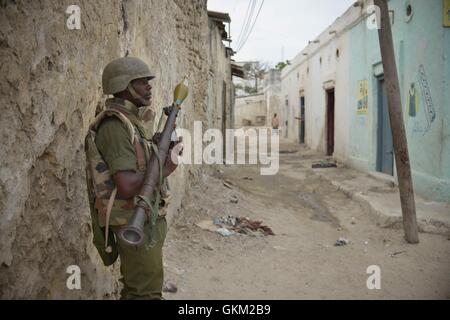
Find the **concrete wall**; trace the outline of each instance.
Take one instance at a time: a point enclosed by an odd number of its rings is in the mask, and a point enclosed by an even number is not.
[[[211,30],[209,34],[209,57],[210,57],[208,74],[207,117],[207,123],[208,127],[221,128],[224,122],[225,127],[230,128],[232,121],[232,108],[231,110],[233,96],[232,91],[233,87],[230,64],[230,56],[228,56],[224,45],[223,44],[221,34],[217,26],[215,21],[209,20],[209,30]],[[225,114],[225,123],[223,120]]]
[[[243,87],[242,88],[242,89],[236,88],[236,95],[237,97],[246,96],[250,94],[244,90],[245,87],[251,88],[255,88],[255,80],[253,79],[249,79],[248,76],[247,71],[246,73],[244,69],[244,78],[236,77],[233,78],[233,81],[234,85]],[[235,61],[234,64],[242,68],[247,64],[253,65],[259,62],[256,61]],[[262,87],[259,79],[258,81],[258,92],[256,93],[260,93]]]
[[[449,28],[442,28],[442,0],[427,1],[413,0],[410,1],[390,1],[389,6],[394,12],[394,22],[393,26],[394,42],[400,85],[404,119],[407,136],[414,183],[416,191],[425,196],[435,200],[448,201],[450,197],[450,157],[449,126],[450,122],[448,92],[448,82],[450,78],[448,72],[448,58],[450,53]],[[363,21],[350,30],[350,46],[352,65],[350,72],[350,121],[353,131],[350,135],[350,149],[349,160],[355,167],[368,171],[376,171],[377,148],[378,106],[377,74],[382,73],[381,58],[376,30],[369,30]],[[357,100],[357,80],[367,80],[369,87],[369,109],[367,115],[357,115],[355,111]],[[423,67],[431,94],[432,102],[427,105],[421,88],[419,71]],[[416,87],[418,106],[416,116],[409,115],[409,93],[412,83]],[[437,116],[431,122],[427,115],[428,108],[433,108]],[[406,4],[412,5],[413,15],[409,19],[406,14]]]
[[[287,133],[289,139],[299,142],[300,121],[294,117],[300,117],[300,96],[305,97],[305,141],[312,148],[324,152],[326,151],[326,89],[335,89],[335,156],[342,160],[346,159],[348,144],[348,93],[349,89],[348,75],[350,55],[348,34],[346,29],[360,17],[360,8],[350,8],[345,14],[335,21],[333,25],[324,31],[292,60],[290,65],[284,68],[281,75],[282,89],[282,94],[285,106],[282,110],[284,126],[288,120]],[[330,34],[331,30],[336,32]]]
[[[265,125],[266,121],[264,123],[258,124],[258,120],[257,117],[266,117],[266,102],[264,94],[258,94],[256,95],[247,96],[241,97],[236,97],[235,102],[235,127],[237,128],[248,125],[252,126],[259,125]],[[246,121],[250,121],[250,124],[246,124]]]
[[[281,74],[280,70],[274,69],[270,69],[266,74],[264,78],[264,88],[263,90],[265,98],[266,104],[266,125],[271,127],[271,122],[274,115],[276,113],[280,119],[281,113],[282,100],[281,91]]]
[[[0,5],[0,71],[3,76],[0,82],[0,160],[0,299],[17,298],[106,298],[116,295],[118,286],[118,269],[103,266],[92,244],[84,174],[85,160],[83,143],[88,125],[102,105],[101,77],[102,69],[111,60],[127,54],[140,57],[147,62],[157,77],[153,82],[153,103],[158,119],[162,107],[171,103],[174,86],[186,75],[189,80],[190,92],[178,121],[178,127],[192,129],[194,120],[206,118],[206,114],[221,113],[208,108],[219,108],[216,104],[208,106],[207,100],[215,100],[218,85],[213,84],[214,91],[208,93],[207,73],[217,62],[213,56],[222,52],[208,51],[208,24],[206,0],[173,1],[108,1],[99,6],[97,2],[82,0],[77,2],[81,9],[81,30],[68,30],[66,8],[73,3],[66,1],[42,1],[28,2],[2,1]],[[195,182],[202,167],[183,166],[170,179],[174,199],[169,209],[169,217],[178,209],[187,184]],[[82,270],[82,290],[69,291],[66,287],[66,267],[77,264]],[[228,77],[224,71],[220,74],[213,70],[218,84]],[[225,58],[220,66],[224,70],[226,63]]]
[[[306,143],[315,150],[326,152],[326,99],[324,87],[335,87],[335,148],[334,157],[364,171],[375,171],[377,158],[378,100],[377,76],[383,75],[377,30],[368,28],[366,9],[370,2],[366,1],[363,8],[351,7],[317,38],[318,43],[312,43],[301,52],[292,60],[292,64],[284,69],[282,75],[282,95],[289,105],[283,112],[283,118],[288,121],[288,136],[291,140],[298,141],[298,123],[292,118],[299,115],[299,95],[304,94],[306,102]],[[450,28],[442,27],[442,0],[423,1],[419,0],[404,1],[392,0],[389,5],[394,14],[393,35],[400,81],[403,110],[415,187],[417,192],[434,200],[450,200],[450,189],[449,96],[448,83],[450,78],[448,58],[450,50]],[[358,81],[367,81],[368,89],[368,112],[358,113]],[[410,116],[408,112],[409,102],[408,97],[412,82],[417,90],[419,104],[416,116]],[[425,70],[426,78],[431,93],[432,103],[426,103],[419,81],[419,70]],[[435,111],[436,117],[432,122],[425,112],[432,107]],[[413,9],[413,17],[407,18],[406,5],[411,5]],[[335,53],[339,48],[339,58]]]

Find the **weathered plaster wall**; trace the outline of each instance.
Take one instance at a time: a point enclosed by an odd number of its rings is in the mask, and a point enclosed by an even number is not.
[[[442,0],[427,1],[411,0],[409,1],[389,1],[389,7],[394,13],[394,22],[392,28],[402,101],[404,121],[406,130],[414,185],[417,192],[433,200],[446,201],[450,198],[450,140],[449,125],[450,121],[448,101],[448,82],[450,78],[448,71],[450,47],[449,37],[450,29],[442,27]],[[354,129],[350,136],[349,162],[362,170],[375,171],[377,159],[378,99],[377,76],[383,75],[377,30],[370,30],[366,25],[366,21],[362,21],[350,30],[350,47],[352,66],[349,70],[350,78],[350,125]],[[357,84],[358,80],[368,80],[369,107],[367,114],[358,115],[356,111],[357,101]],[[410,112],[410,93],[412,84],[414,84],[417,104],[415,113]],[[431,100],[427,100],[420,84],[423,79],[430,92]],[[406,5],[411,5],[413,14],[407,17]],[[434,118],[429,116],[430,109],[434,114]],[[426,71],[424,76],[420,70]]]
[[[204,119],[207,107],[208,68],[212,61],[208,54],[208,21],[205,0],[182,1],[130,0],[102,2],[100,7],[96,1],[78,1],[81,11],[81,30],[67,30],[65,9],[73,3],[64,0],[44,1],[2,1],[0,11],[0,73],[4,76],[0,80],[0,160],[0,298],[104,298],[117,293],[117,267],[113,270],[103,267],[92,244],[84,172],[85,159],[83,145],[87,127],[104,100],[101,89],[101,73],[105,65],[111,60],[124,55],[137,56],[147,62],[157,77],[153,82],[154,105],[158,119],[161,107],[171,104],[173,87],[185,76],[189,78],[190,92],[178,121],[178,127],[192,129],[194,119]],[[195,183],[200,167],[184,166],[171,179],[173,201],[169,209],[169,215],[178,210],[185,188],[191,183]],[[77,264],[82,270],[82,290],[69,291],[66,287],[66,267]]]
[[[223,121],[223,117],[225,114],[225,126],[230,128],[231,118],[232,80],[230,64],[230,58],[227,54],[219,29],[218,29],[215,21],[211,20],[209,22],[209,29],[210,31],[208,39],[209,58],[208,81],[208,92],[207,111],[205,108],[207,119],[207,125],[211,127],[222,128]],[[225,105],[225,111],[223,109]]]
[[[237,97],[235,101],[235,127],[238,128],[245,126],[244,121],[247,120],[251,121],[251,126],[255,126],[257,123],[257,117],[259,116],[266,117],[266,103],[265,99],[264,94],[259,94],[243,97]]]
[[[304,93],[306,104],[306,142],[311,148],[325,152],[326,148],[326,99],[324,87],[330,81],[334,81],[335,93],[335,148],[334,157],[364,171],[375,171],[377,162],[378,124],[378,77],[383,75],[377,29],[368,27],[371,22],[367,18],[366,8],[370,5],[370,1],[366,0],[363,8],[351,7],[316,39],[292,60],[292,64],[282,71],[282,95],[288,105],[282,111],[284,120],[288,120],[288,139],[298,141],[298,122],[292,119],[299,114],[299,91]],[[450,136],[449,97],[448,82],[450,78],[450,66],[448,62],[450,51],[450,28],[444,28],[442,20],[443,0],[422,1],[418,0],[391,0],[388,5],[393,12],[394,22],[392,28],[402,100],[403,111],[415,190],[422,195],[437,201],[448,201],[450,197]],[[358,112],[359,81],[367,81],[367,111]],[[415,85],[418,104],[416,114],[412,116],[409,111],[409,95],[411,84]],[[420,84],[424,78],[430,93],[431,100],[427,100]],[[413,13],[411,17],[407,17],[407,5],[411,5]],[[339,48],[339,58],[334,54]],[[433,109],[434,117],[428,115]],[[425,70],[425,76],[421,75],[421,70]]]
[[[326,153],[326,122],[327,118],[326,109],[326,90],[334,88],[335,92],[335,149],[334,156],[341,160],[346,160],[348,145],[348,131],[349,127],[348,118],[348,93],[349,89],[348,72],[350,65],[350,52],[348,48],[348,35],[346,27],[358,19],[360,12],[358,8],[350,8],[291,61],[291,65],[283,69],[281,77],[282,85],[282,94],[285,106],[282,110],[283,114],[283,125],[288,120],[288,138],[295,141],[299,142],[300,121],[294,118],[300,116],[300,97],[305,96],[305,133],[306,143],[312,148]]]
[[[281,117],[282,96],[281,95],[281,71],[274,69],[270,69],[266,74],[264,80],[264,93],[266,104],[266,122],[267,126],[271,126],[272,119],[275,113],[276,113],[279,118]]]

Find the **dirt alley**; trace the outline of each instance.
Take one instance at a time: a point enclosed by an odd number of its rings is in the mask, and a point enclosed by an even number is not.
[[[170,227],[164,250],[165,282],[174,284],[179,290],[175,293],[165,292],[165,299],[414,299],[450,299],[450,241],[446,236],[421,233],[419,245],[408,245],[403,237],[403,230],[384,229],[377,226],[373,217],[356,202],[350,199],[329,182],[314,173],[311,162],[326,159],[303,147],[287,143],[280,145],[280,170],[276,176],[262,176],[257,166],[243,165],[223,166],[211,175],[203,175],[202,183],[194,188]],[[195,226],[200,221],[228,215],[248,217],[255,220],[261,220],[274,231],[275,236],[259,236],[236,235],[228,237]],[[369,276],[366,271],[372,264],[381,268],[381,289],[369,290],[365,284]],[[343,246],[333,246],[340,236],[350,240],[350,244]],[[238,203],[231,203],[232,196],[238,197]]]

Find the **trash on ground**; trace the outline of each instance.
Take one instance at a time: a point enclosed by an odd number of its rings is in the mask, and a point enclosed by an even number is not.
[[[249,177],[243,177],[244,181],[245,180],[253,181],[253,178]]]
[[[208,220],[202,221],[196,224],[196,225],[202,229],[214,232],[218,232],[224,236],[229,236],[237,234],[243,234],[253,236],[262,236],[275,235],[271,228],[267,226],[262,224],[262,221],[257,221],[244,217],[235,217],[231,215],[223,217],[217,217],[212,220]]]
[[[231,231],[225,228],[220,228],[215,231],[217,232],[223,236],[226,237],[234,235],[236,233],[233,231]]]
[[[214,232],[218,229],[216,225],[210,220],[205,220],[198,223],[196,223],[196,226],[200,227],[201,229],[209,231]]]
[[[312,164],[312,168],[333,168],[337,167],[337,164],[333,162],[327,162],[321,161],[320,163],[316,163]]]
[[[340,238],[335,242],[334,246],[344,246],[350,244],[350,240],[349,240],[345,238],[342,237]]]
[[[214,218],[213,221],[214,224],[222,227],[223,226],[225,225],[230,226],[235,226],[236,222],[236,217],[230,215],[226,217],[222,217]]]
[[[395,257],[400,254],[407,252],[405,251],[397,251],[399,252],[395,252],[391,254],[390,253],[390,257],[394,258]]]
[[[174,284],[169,282],[170,283],[168,283],[164,286],[163,291],[164,292],[176,293],[178,289]]]
[[[223,182],[223,185],[228,188],[231,189],[232,189],[232,186],[229,184],[225,182]]]
[[[234,228],[237,232],[241,233],[248,234],[248,231],[253,232],[259,231],[260,232],[265,236],[271,235],[275,235],[273,231],[269,227],[262,224],[262,221],[256,221],[241,217],[236,219],[236,224]]]
[[[230,200],[231,203],[237,204],[239,200],[238,199],[237,197],[233,195]]]

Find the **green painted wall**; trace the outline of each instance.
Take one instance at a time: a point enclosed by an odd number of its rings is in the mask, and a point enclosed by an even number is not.
[[[416,191],[428,198],[439,201],[449,201],[450,197],[450,58],[450,28],[443,28],[443,0],[392,0],[389,2],[390,10],[394,11],[393,33],[402,98],[402,102],[414,182]],[[350,30],[350,60],[349,81],[350,85],[349,144],[348,149],[349,161],[356,167],[362,170],[375,171],[377,151],[377,81],[376,74],[382,72],[377,30],[369,30],[365,20]],[[357,114],[358,98],[358,83],[362,80],[368,80],[368,109],[366,114]],[[413,13],[411,18],[407,18],[406,9],[407,5],[411,5]],[[431,99],[425,98],[429,94]]]

